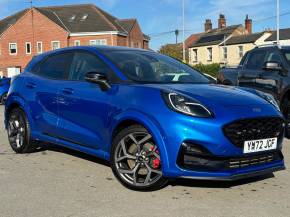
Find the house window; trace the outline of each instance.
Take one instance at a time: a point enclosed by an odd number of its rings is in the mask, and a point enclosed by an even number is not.
[[[25,44],[26,50],[26,54],[31,54],[31,42],[26,42],[26,46]]]
[[[244,54],[243,47],[244,46],[239,46],[238,48],[238,52],[239,58],[242,58]]]
[[[17,55],[17,43],[9,43],[9,51],[10,55]]]
[[[211,63],[212,59],[212,48],[210,47],[211,48],[207,48],[208,56],[208,61],[210,61]]]
[[[192,52],[192,60],[193,62],[197,62],[198,60],[198,54],[197,49],[193,49]]]
[[[226,60],[227,60],[228,56],[228,51],[227,47],[223,47],[223,59]]]
[[[52,50],[55,50],[60,48],[60,42],[58,41],[52,41]]]
[[[43,46],[42,42],[37,42],[37,53],[40,54],[43,52]]]
[[[97,39],[95,40],[90,40],[90,43],[88,43],[92,46],[101,45],[107,45],[107,40],[105,39]]]
[[[75,40],[74,43],[75,46],[80,46],[81,45],[80,40]]]

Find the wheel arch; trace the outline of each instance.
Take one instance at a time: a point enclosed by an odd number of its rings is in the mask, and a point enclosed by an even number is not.
[[[159,149],[163,166],[163,170],[167,168],[169,168],[169,164],[167,150],[164,141],[165,136],[157,121],[140,112],[134,111],[130,111],[130,112],[120,115],[116,120],[113,125],[111,133],[111,139],[110,144],[112,144],[113,138],[122,128],[137,124],[143,126],[151,134]],[[110,149],[111,151],[111,146]]]
[[[6,102],[5,107],[5,126],[7,129],[7,124],[8,116],[11,111],[16,108],[18,108],[22,109],[25,113],[29,122],[31,123],[32,120],[30,115],[28,111],[29,111],[28,107],[27,107],[25,102],[22,98],[15,95],[13,96],[9,96],[9,97]]]
[[[283,92],[281,95],[280,101],[281,99],[280,103],[280,107],[282,107],[284,102],[285,102],[286,98],[289,102],[290,100],[290,86],[288,86]]]

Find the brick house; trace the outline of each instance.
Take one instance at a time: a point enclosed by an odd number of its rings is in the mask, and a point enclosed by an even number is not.
[[[8,17],[0,21],[0,76],[10,76],[9,72],[18,71],[22,71],[33,56],[51,50],[69,46],[90,45],[99,45],[124,46],[149,49],[149,37],[143,33],[136,19],[119,19],[111,15],[94,5],[90,4],[84,4],[82,5],[73,5],[50,7],[35,7],[31,9],[26,9]]]

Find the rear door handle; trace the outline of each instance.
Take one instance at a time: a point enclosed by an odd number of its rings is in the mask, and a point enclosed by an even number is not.
[[[26,87],[31,88],[29,89],[34,89],[36,86],[36,84],[32,82],[28,82],[27,84],[26,82]]]
[[[61,91],[65,94],[66,94],[70,95],[74,93],[74,90],[71,88],[65,88]]]

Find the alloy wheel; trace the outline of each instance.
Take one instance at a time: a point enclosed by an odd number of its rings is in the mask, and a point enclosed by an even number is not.
[[[17,149],[20,149],[23,145],[25,140],[26,132],[26,127],[24,118],[20,115],[22,114],[13,114],[10,118],[8,124],[8,136],[11,146],[12,146]]]
[[[151,186],[162,178],[161,165],[160,155],[159,151],[150,134],[146,132],[134,132],[136,133],[131,133],[122,138],[118,144],[114,156],[116,169],[122,179],[126,182],[132,185],[137,186],[145,187],[146,186]]]

